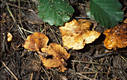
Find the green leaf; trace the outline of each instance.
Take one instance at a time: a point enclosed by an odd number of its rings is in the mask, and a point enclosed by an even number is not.
[[[101,24],[101,25],[110,28],[108,27],[112,27],[116,25],[117,24],[119,24],[117,23],[123,19],[123,10],[122,12],[121,7],[122,7],[119,1],[117,0],[90,0],[90,9],[91,15],[93,15],[96,21]]]
[[[73,6],[70,6],[67,0],[40,0],[40,2],[38,8],[39,12],[39,16],[41,17],[44,22],[47,22],[51,25],[61,26],[62,25],[69,20],[70,20],[70,18],[72,15],[74,11],[75,10],[71,7]]]

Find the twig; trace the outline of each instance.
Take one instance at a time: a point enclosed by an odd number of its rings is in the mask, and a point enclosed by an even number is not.
[[[92,79],[86,76],[81,74],[81,73],[76,72],[76,74],[81,76],[82,78],[83,76],[83,79],[93,80],[97,80],[96,79]]]
[[[41,67],[43,71],[44,71],[48,78],[48,80],[50,80],[50,78],[46,70],[42,67]]]
[[[44,77],[41,76],[41,79],[44,80],[45,80]]]
[[[25,31],[29,33],[34,33],[31,31],[27,30],[23,28],[20,28],[24,31]]]
[[[94,79],[96,79],[98,74],[98,73],[97,71],[94,77]]]
[[[126,63],[127,61],[123,56],[120,56]]]
[[[33,80],[33,71],[30,75],[30,80]]]
[[[18,17],[21,28],[23,28],[23,26],[21,18],[21,11],[20,0],[18,0],[18,4],[19,10],[18,8],[19,13]],[[25,33],[24,32],[24,34],[25,34]]]
[[[102,58],[106,56],[110,56],[116,54],[113,52],[109,53],[106,53],[98,55],[93,57],[93,59],[98,59]]]
[[[14,7],[19,8],[19,7],[19,6],[15,5],[16,4],[7,3],[8,5]],[[20,8],[25,10],[29,10],[27,9],[29,8],[21,7]]]
[[[96,74],[98,72],[79,72],[82,74]]]
[[[83,63],[88,64],[95,64],[99,65],[99,63],[93,62],[88,62],[75,60],[70,60],[73,62]]]
[[[2,60],[3,67],[4,66],[6,68],[15,79],[15,80],[19,80],[18,79],[15,75],[6,65]]]
[[[49,27],[49,28],[52,33],[54,37],[57,42],[58,44],[59,42],[56,36],[55,35],[55,34],[51,27]]]
[[[25,41],[25,37],[23,36],[23,32],[20,27],[17,23],[10,9],[9,8],[8,4],[6,2],[7,9],[14,22],[19,30],[20,34]]]

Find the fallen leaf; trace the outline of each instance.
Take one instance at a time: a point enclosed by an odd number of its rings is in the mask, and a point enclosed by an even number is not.
[[[114,49],[119,48],[123,48],[127,46],[127,24],[120,24],[122,25],[118,25],[113,28],[105,30],[104,33],[106,35],[106,39],[104,41],[104,46],[108,49]]]
[[[91,43],[100,36],[100,33],[93,30],[90,30],[90,28],[92,24],[93,23],[89,20],[83,19],[79,19],[78,21],[74,19],[73,21],[72,19],[72,21],[65,24],[65,26],[59,27],[60,31],[62,35],[63,46],[67,48],[68,49],[73,49],[78,50],[84,48],[85,44],[87,44]]]
[[[46,47],[47,47],[47,44],[49,40],[47,36],[45,34],[38,32],[34,32],[34,33],[28,36],[26,40],[24,45],[23,45],[25,49],[27,49],[31,51],[39,51],[41,48]]]
[[[9,31],[7,34],[7,41],[10,42],[11,42],[13,37],[11,33]]]
[[[43,65],[47,68],[59,67],[57,68],[61,69],[59,70],[63,72],[67,69],[65,68],[66,64],[65,60],[66,60],[70,57],[70,53],[69,55],[66,50],[60,45],[55,43],[51,43],[50,45],[45,48],[42,48],[41,51],[45,53],[49,53],[47,54],[53,57],[51,58],[46,58],[40,55]]]

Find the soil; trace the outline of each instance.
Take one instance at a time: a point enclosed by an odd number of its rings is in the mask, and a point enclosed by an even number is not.
[[[29,50],[24,49],[22,45],[23,45],[25,40],[27,36],[34,32],[41,32],[48,36],[50,41],[49,42],[49,43],[54,42],[62,45],[61,35],[58,27],[54,26],[51,26],[46,23],[45,23],[39,18],[37,14],[38,12],[37,8],[38,2],[37,0],[0,0],[0,40],[1,44],[0,49],[0,80],[127,80],[127,48],[118,49],[116,50],[107,50],[104,46],[103,42],[105,38],[103,34],[93,43],[86,45],[83,49],[79,50],[67,50],[70,55],[71,53],[71,56],[67,62],[67,70],[64,72],[59,72],[58,68],[46,69],[41,62],[37,53],[38,52],[27,51]],[[71,5],[75,8],[75,12],[72,18],[82,18],[87,17],[86,15],[85,8],[88,4],[89,0],[69,0]],[[122,4],[123,8],[122,8],[125,13],[124,18],[126,18],[127,16],[127,1],[125,0],[120,0]],[[7,42],[7,33],[11,33],[13,37],[11,42]],[[97,27],[98,31],[102,32],[106,29],[101,27]]]

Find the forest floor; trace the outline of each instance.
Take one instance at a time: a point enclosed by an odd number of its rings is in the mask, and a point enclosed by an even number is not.
[[[1,49],[0,54],[0,80],[127,80],[127,48],[125,48],[114,50],[107,50],[104,46],[103,42],[105,37],[102,35],[93,43],[86,45],[83,49],[79,50],[67,50],[67,52],[72,55],[71,56],[67,62],[67,70],[64,72],[59,72],[57,68],[47,69],[44,67],[36,52],[28,51],[21,46],[23,45],[27,36],[34,32],[41,32],[48,36],[50,40],[49,43],[53,42],[57,43],[62,44],[61,35],[58,27],[49,25],[37,17],[38,10],[37,9],[38,2],[35,0],[0,0],[0,26],[1,30],[0,35],[1,41],[0,39],[1,44],[0,49]],[[71,5],[74,7],[75,11],[73,18],[80,17],[86,17],[85,7],[88,3],[81,0],[70,0]],[[126,0],[120,0],[122,1],[123,9],[125,13],[125,17],[127,17],[127,15],[125,9],[127,9],[127,4]],[[7,33],[11,33],[13,36],[13,38],[11,42],[7,42]],[[106,29],[99,27],[98,30],[103,32]]]

